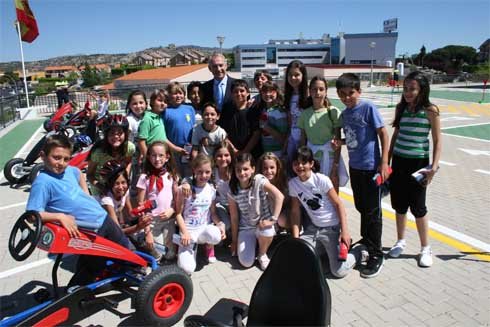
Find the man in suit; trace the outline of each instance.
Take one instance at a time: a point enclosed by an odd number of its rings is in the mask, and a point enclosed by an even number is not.
[[[217,123],[221,125],[220,123],[227,120],[233,114],[234,108],[231,91],[231,87],[234,80],[233,78],[227,75],[227,64],[226,59],[222,53],[215,53],[209,58],[208,67],[214,77],[214,78],[206,82],[202,86],[203,101],[201,102],[201,106],[207,102],[214,102],[217,106],[219,112],[220,110],[220,119]]]

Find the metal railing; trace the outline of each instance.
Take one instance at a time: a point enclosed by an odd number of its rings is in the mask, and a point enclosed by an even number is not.
[[[20,119],[20,115],[15,109],[25,107],[27,104],[26,99],[24,94],[4,96],[0,97],[0,128],[4,128],[15,121]]]

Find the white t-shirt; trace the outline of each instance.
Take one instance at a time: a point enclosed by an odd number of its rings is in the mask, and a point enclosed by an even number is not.
[[[193,129],[192,136],[192,142],[191,142],[193,146],[198,146],[200,154],[201,152],[208,156],[213,156],[214,152],[214,148],[218,145],[224,140],[226,139],[227,135],[226,131],[222,128],[216,124],[216,128],[213,131],[209,132],[205,130],[203,124],[200,124]],[[203,138],[207,138],[207,146],[200,145]]]
[[[211,216],[210,207],[216,198],[216,191],[211,184],[207,183],[204,187],[198,187],[194,186],[194,194],[186,198],[184,203],[183,216],[186,227],[192,229],[211,223]]]
[[[111,191],[105,196],[103,196],[100,200],[101,205],[106,205],[111,206],[113,207],[116,214],[116,216],[120,224],[126,223],[125,222],[123,212],[127,197],[129,196],[129,189],[120,200],[115,199]]]
[[[133,113],[129,113],[126,118],[127,118],[129,125],[129,141],[130,141],[134,143],[136,142],[134,141],[138,139],[138,128],[142,117],[139,118],[135,116],[134,115]]]
[[[301,203],[307,212],[314,225],[318,227],[326,227],[338,225],[339,221],[337,212],[330,200],[327,193],[333,186],[329,177],[319,173],[313,173],[312,171],[310,178],[303,183],[297,176],[289,181],[289,196],[298,198]]]

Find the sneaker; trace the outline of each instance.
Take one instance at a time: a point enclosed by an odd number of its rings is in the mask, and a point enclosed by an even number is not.
[[[404,250],[406,246],[406,241],[404,240],[398,240],[395,244],[390,250],[388,254],[390,257],[395,258],[399,257],[401,255]]]
[[[270,261],[270,260],[267,255],[268,254],[264,254],[260,256],[259,255],[258,260],[260,267],[261,270],[266,270],[267,267]]]
[[[364,244],[360,243],[356,243],[356,244],[352,246],[349,252],[353,254],[354,255],[356,259],[356,263],[359,265],[364,264],[366,264],[369,259],[369,253],[367,248]]]
[[[380,272],[383,266],[384,262],[384,258],[383,256],[379,256],[371,255],[369,259],[365,268],[362,269],[360,275],[364,278],[371,278],[377,276]]]
[[[433,262],[432,255],[431,247],[430,246],[426,246],[421,249],[421,253],[419,255],[419,261],[418,263],[420,267],[428,267],[432,266]]]
[[[206,256],[209,263],[213,263],[217,261],[217,260],[215,256],[214,246],[212,245],[206,245],[205,249],[206,253]]]

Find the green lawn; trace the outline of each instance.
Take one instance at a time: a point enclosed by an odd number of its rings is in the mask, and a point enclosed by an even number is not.
[[[0,147],[1,151],[0,162],[0,166],[2,170],[6,162],[12,158],[22,147],[31,137],[35,131],[39,128],[44,120],[43,119],[39,120],[26,120],[22,122],[17,126],[2,137],[0,139]]]
[[[444,134],[450,134],[463,136],[481,139],[488,140],[490,140],[490,124],[481,124],[483,125],[468,126],[464,127],[448,128],[443,129],[442,132]]]
[[[430,95],[431,98],[439,98],[444,99],[478,103],[482,98],[482,93],[480,92],[453,91],[442,90],[431,90]],[[487,90],[483,103],[490,103],[490,91]],[[386,94],[391,94],[391,91],[378,91],[373,93]],[[403,92],[399,91],[395,91],[394,94],[398,96]]]

